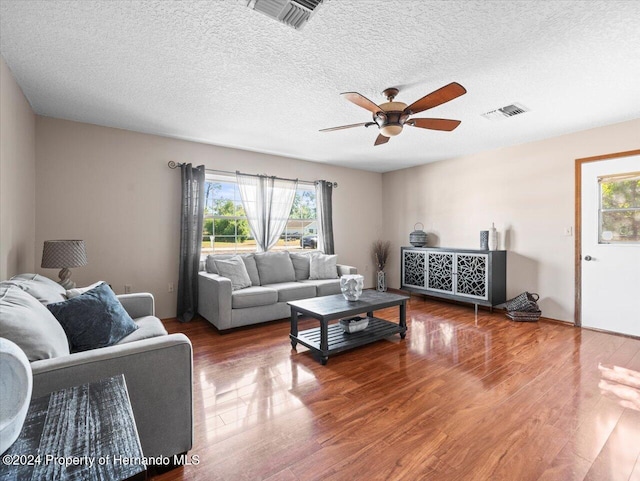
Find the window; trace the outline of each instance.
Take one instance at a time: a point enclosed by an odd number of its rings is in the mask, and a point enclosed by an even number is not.
[[[603,244],[614,243],[640,243],[640,172],[631,173],[599,178],[600,190],[600,202],[599,243]]]
[[[256,252],[256,242],[251,236],[250,230],[242,204],[240,193],[234,176],[227,176],[216,174],[207,174],[205,185],[205,200],[203,232],[202,254],[221,253]],[[271,250],[288,250],[313,249],[317,247],[317,233],[315,187],[311,184],[299,182],[292,208],[287,225],[278,242]]]

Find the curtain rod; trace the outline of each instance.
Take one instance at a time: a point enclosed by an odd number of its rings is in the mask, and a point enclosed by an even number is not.
[[[241,172],[237,171],[230,171],[214,169],[209,169],[205,168],[206,172],[217,173],[232,174],[234,176]],[[275,176],[267,176],[282,180],[298,180],[298,182],[309,184],[317,184],[318,181],[308,181],[295,179],[291,179],[283,178]],[[174,160],[168,162],[168,167],[171,169],[175,169],[186,164],[184,163],[175,162]],[[333,188],[338,188],[338,182],[330,182]],[[247,175],[255,176],[257,177],[261,175],[257,174],[244,174]]]
[[[252,177],[265,177],[274,179],[290,181],[301,182],[307,182],[305,181],[301,181],[298,179],[283,178],[275,176],[267,176],[266,174],[262,175],[258,174],[253,174],[243,173],[239,171],[236,171],[235,174],[238,175],[244,175]]]

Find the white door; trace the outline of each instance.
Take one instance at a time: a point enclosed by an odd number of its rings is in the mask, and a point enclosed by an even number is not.
[[[581,194],[581,219],[582,223],[581,244],[581,270],[582,274],[581,297],[581,317],[583,326],[631,335],[640,336],[640,155],[584,163],[582,167]]]

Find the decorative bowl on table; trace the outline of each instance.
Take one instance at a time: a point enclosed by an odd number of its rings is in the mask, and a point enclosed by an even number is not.
[[[349,275],[343,275],[340,280],[341,291],[346,300],[351,301],[356,301],[361,297],[364,283],[364,276],[357,274],[351,274]]]
[[[339,323],[345,333],[353,333],[364,330],[368,326],[369,320],[367,317],[353,317],[355,318],[341,319]]]

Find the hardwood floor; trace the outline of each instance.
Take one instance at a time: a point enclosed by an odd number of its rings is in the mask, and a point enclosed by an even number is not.
[[[640,340],[576,328],[555,322],[515,323],[499,312],[480,311],[476,320],[472,308],[412,297],[408,309],[408,334],[403,342],[397,336],[332,357],[324,367],[302,346],[292,352],[288,338],[289,322],[279,321],[221,335],[202,318],[185,325],[174,320],[164,321],[169,332],[185,332],[194,345],[195,444],[189,455],[197,455],[200,461],[151,478],[155,480],[257,480],[280,481],[335,480],[469,480],[548,481],[557,480],[640,481],[640,390],[603,382],[599,364],[640,371]],[[614,392],[604,396],[599,385],[636,400],[623,405]],[[398,308],[376,312],[378,316],[397,320]],[[301,320],[300,330],[318,325],[312,320]]]

